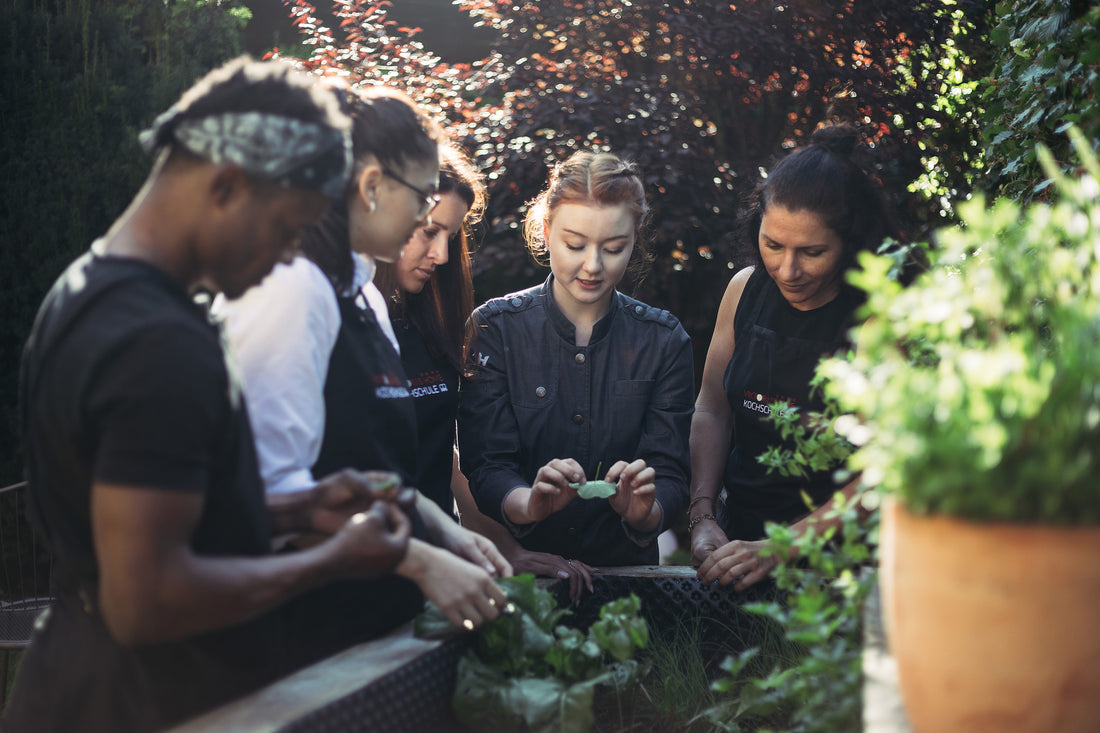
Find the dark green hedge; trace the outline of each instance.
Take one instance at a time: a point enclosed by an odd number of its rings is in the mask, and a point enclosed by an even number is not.
[[[0,468],[0,486],[22,478],[16,409],[19,356],[40,298],[66,264],[108,228],[140,186],[151,162],[139,148],[136,134],[203,72],[242,51],[241,34],[249,13],[235,1],[183,0],[6,0],[0,6],[0,28],[5,29],[0,58],[0,235],[3,253],[0,268]]]

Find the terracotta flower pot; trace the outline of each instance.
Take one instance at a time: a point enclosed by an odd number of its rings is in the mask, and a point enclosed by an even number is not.
[[[892,500],[883,505],[881,575],[886,629],[890,648],[898,663],[901,691],[911,724],[918,733],[1053,733],[1100,732],[1100,529],[975,523],[944,517],[919,517]]]

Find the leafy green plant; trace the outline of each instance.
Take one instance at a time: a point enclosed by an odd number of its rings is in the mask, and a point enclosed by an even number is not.
[[[571,612],[558,606],[551,592],[539,588],[531,573],[500,580],[515,611],[502,615],[479,630],[475,646],[459,663],[453,707],[458,719],[475,730],[582,732],[592,729],[594,696],[600,686],[622,691],[630,687],[644,674],[646,668],[633,657],[648,644],[650,631],[640,614],[641,601],[633,595],[606,603],[586,633],[557,622]],[[419,636],[430,635],[448,625],[438,608],[430,607],[416,620],[415,631]]]
[[[1000,49],[995,69],[983,85],[982,103],[986,106],[986,159],[993,191],[1020,201],[1046,197],[1052,179],[1045,175],[1036,152],[1037,142],[1049,146],[1064,173],[1073,170],[1071,151],[1063,133],[1069,123],[1079,126],[1094,148],[1100,145],[1100,44],[1096,43],[1100,29],[1100,5],[1080,0],[1029,0],[1025,2],[997,2],[996,10],[998,22],[990,34],[991,46]]]
[[[651,733],[655,731],[675,731],[679,733],[711,733],[729,730],[733,719],[712,720],[710,712],[729,696],[712,688],[711,683],[722,672],[719,662],[731,652],[752,648],[755,654],[746,664],[744,672],[749,677],[767,674],[771,667],[797,653],[796,646],[782,637],[782,629],[769,619],[748,615],[740,616],[735,620],[686,615],[670,627],[664,627],[652,637],[643,657],[649,672],[631,689],[596,707],[596,730],[620,733]],[[748,710],[735,720],[745,730],[756,730],[779,717],[774,715],[762,716]]]
[[[1096,482],[1100,461],[1100,265],[1100,166],[1088,140],[1073,128],[1069,134],[1086,173],[1077,179],[1063,175],[1047,148],[1040,146],[1038,156],[1053,183],[1054,203],[1023,206],[1003,198],[987,208],[981,197],[959,208],[964,224],[942,232],[934,266],[905,290],[888,279],[886,261],[867,256],[853,282],[868,291],[867,322],[860,332],[854,358],[824,362],[828,393],[864,422],[870,439],[851,456],[852,467],[863,471],[863,482],[898,496],[913,513],[955,515],[971,519],[1093,525],[1100,521]]]
[[[859,506],[875,496],[859,493],[849,499],[839,492],[822,519],[827,528],[819,531],[817,523],[798,536],[788,526],[770,523],[765,527],[771,544],[764,554],[800,558],[793,562],[781,562],[774,573],[778,594],[771,599],[748,604],[745,610],[770,618],[782,628],[788,645],[780,656],[754,647],[724,661],[725,676],[713,685],[724,696],[705,715],[724,731],[773,730],[812,733],[859,729],[861,717],[862,653],[862,606],[875,581],[872,556],[877,525]],[[857,444],[867,440],[866,429],[850,415],[842,415],[836,399],[826,395],[824,411],[804,413],[788,404],[776,404],[768,416],[784,441],[757,457],[760,462],[782,475],[806,477],[822,470],[835,469],[838,484],[851,479],[845,464]],[[894,254],[882,261],[895,263],[885,274],[896,281],[907,254]],[[821,389],[825,379],[819,375],[814,380],[814,389]],[[809,511],[815,509],[808,495],[802,495]],[[747,727],[762,720],[763,726]]]
[[[839,493],[833,507],[824,518],[840,522],[819,533],[814,526],[797,537],[787,525],[767,524],[770,552],[784,557],[794,550],[801,560],[781,563],[773,573],[779,593],[775,599],[748,604],[745,609],[780,623],[789,644],[779,656],[754,647],[724,661],[725,676],[714,683],[714,689],[724,698],[706,713],[707,719],[726,732],[781,730],[796,733],[825,733],[860,729],[862,670],[862,608],[876,578],[870,566],[877,524],[860,517],[861,494],[847,500]],[[761,660],[770,664],[770,672],[757,673]],[[765,720],[763,726],[746,727],[746,722]]]
[[[828,404],[825,412],[808,412],[803,419],[800,409],[785,402],[776,403],[767,417],[777,428],[784,443],[771,446],[757,459],[760,463],[784,476],[808,477],[810,474],[841,466],[851,453],[853,446],[846,434],[848,418],[841,417],[840,431],[834,428],[834,422],[839,414],[834,401]],[[839,484],[847,481],[847,469],[840,468],[836,477]],[[822,378],[814,376],[813,389],[819,389]]]

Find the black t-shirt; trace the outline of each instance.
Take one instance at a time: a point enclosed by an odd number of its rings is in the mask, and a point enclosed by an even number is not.
[[[426,496],[434,501],[450,516],[454,511],[451,484],[456,421],[459,397],[459,372],[449,362],[432,358],[422,334],[410,321],[395,323],[395,330],[401,349],[401,356],[415,405],[418,435],[417,470],[412,483]]]
[[[123,647],[110,640],[97,609],[98,570],[93,545],[90,512],[91,486],[94,480],[149,489],[201,493],[205,506],[191,542],[195,553],[207,555],[263,555],[270,551],[270,531],[248,418],[238,381],[227,367],[218,331],[178,284],[153,267],[132,259],[97,256],[90,252],[73,263],[54,285],[42,306],[24,354],[21,397],[32,518],[43,533],[53,555],[57,602],[26,652],[5,720],[11,730],[62,731],[84,730],[133,731],[158,729],[237,697],[275,678],[282,671],[276,615],[172,643]]]

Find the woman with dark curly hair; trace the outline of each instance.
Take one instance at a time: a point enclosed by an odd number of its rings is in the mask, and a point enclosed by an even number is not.
[[[693,562],[701,579],[744,589],[770,575],[780,558],[759,555],[765,544],[764,522],[794,523],[796,532],[823,517],[836,490],[832,469],[817,471],[806,480],[769,474],[756,458],[770,446],[785,443],[767,417],[775,403],[788,403],[804,412],[824,409],[820,399],[812,394],[810,383],[819,360],[848,346],[860,295],[844,278],[859,252],[876,249],[893,231],[891,218],[876,184],[851,158],[858,137],[855,128],[846,125],[820,128],[809,145],[785,157],[756,190],[747,215],[746,243],[751,245],[756,264],[734,274],[723,298],[708,353],[691,429],[692,497],[688,510]],[[818,508],[811,513],[802,499],[804,491]],[[843,488],[849,495],[855,488],[854,482]]]

